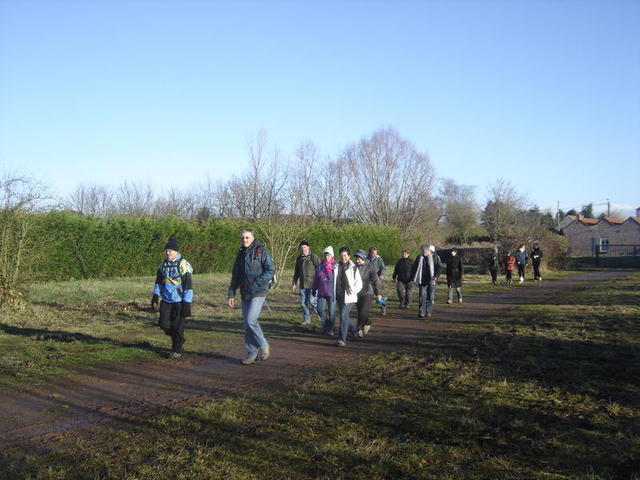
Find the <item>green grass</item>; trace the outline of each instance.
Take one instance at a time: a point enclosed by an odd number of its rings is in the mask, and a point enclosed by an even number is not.
[[[493,479],[640,480],[640,301],[640,274],[634,274],[574,293],[556,292],[547,304],[519,306],[493,319],[457,325],[446,331],[436,332],[397,352],[370,356],[359,361],[269,388],[212,400],[138,422],[130,429],[106,431],[90,440],[83,439],[45,455],[5,458],[0,470],[8,478],[57,479],[82,478],[129,479],[419,479]]]

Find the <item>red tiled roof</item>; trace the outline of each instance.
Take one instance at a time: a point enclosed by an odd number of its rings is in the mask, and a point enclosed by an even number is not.
[[[606,217],[605,217],[602,219],[612,224],[621,224],[625,222],[625,220],[621,219]]]
[[[639,224],[640,224],[640,217],[629,217],[626,221],[625,219],[625,223],[630,220],[635,222]]]
[[[581,218],[583,219],[578,219],[578,221],[584,224],[589,225],[593,225],[597,224],[600,220],[601,219],[585,218]]]

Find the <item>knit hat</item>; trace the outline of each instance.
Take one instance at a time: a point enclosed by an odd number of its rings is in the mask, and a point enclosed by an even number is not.
[[[175,237],[171,237],[167,242],[164,248],[166,251],[166,249],[170,249],[176,251],[178,251],[179,250],[178,243],[177,239]]]
[[[431,252],[435,253],[436,249],[434,245],[429,245],[429,250],[431,250]]]
[[[325,253],[329,253],[332,257],[335,257],[333,247],[331,246],[327,246],[323,251],[323,256]]]
[[[359,249],[355,252],[355,256],[365,260],[367,259],[367,253],[364,251],[360,249]]]
[[[309,243],[305,240],[304,240],[299,243],[299,247],[305,246],[309,246]]]
[[[429,249],[429,246],[425,244],[424,243],[421,247],[421,251],[424,251]]]

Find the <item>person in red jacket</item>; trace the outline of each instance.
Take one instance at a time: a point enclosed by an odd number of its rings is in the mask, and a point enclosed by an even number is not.
[[[510,250],[505,257],[504,262],[506,278],[506,283],[511,285],[512,279],[512,275],[516,262],[516,258],[512,254]]]

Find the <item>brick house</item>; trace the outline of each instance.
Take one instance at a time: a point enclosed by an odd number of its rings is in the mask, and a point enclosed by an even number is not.
[[[637,208],[635,217],[630,217],[625,220],[605,217],[601,219],[576,218],[566,224],[562,230],[568,241],[568,254],[574,256],[590,256],[595,255],[598,246],[601,253],[609,253],[609,246],[619,245],[636,246],[636,248],[629,248],[624,251],[620,250],[620,254],[629,254],[640,253],[640,208]]]

